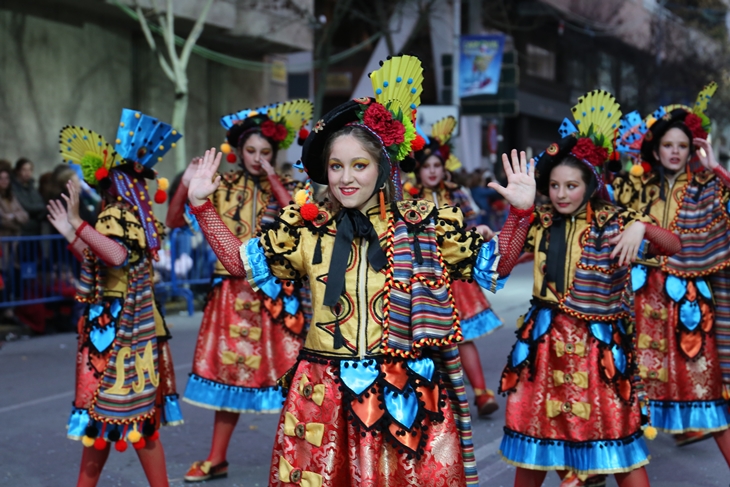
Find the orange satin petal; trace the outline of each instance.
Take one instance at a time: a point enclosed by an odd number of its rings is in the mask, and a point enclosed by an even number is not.
[[[105,326],[111,322],[111,320],[110,315],[106,314],[107,313],[102,313],[98,318],[97,320],[100,326]]]
[[[604,374],[605,372],[607,378],[611,379],[615,376],[616,372],[615,366],[613,358],[613,355],[609,349],[605,349],[603,352],[603,356],[601,359],[601,363],[604,369]]]
[[[511,390],[516,387],[519,377],[517,373],[513,371],[506,371],[502,373],[501,382],[501,391],[507,391]]]
[[[618,381],[618,392],[624,401],[628,401],[631,396],[631,389],[632,391],[631,383],[628,379],[620,378],[619,377]]]
[[[90,362],[94,369],[99,373],[103,373],[106,368],[109,356],[109,352],[100,356],[96,353],[90,354]]]
[[[294,316],[288,315],[284,317],[284,325],[291,331],[296,334],[300,334],[302,332],[304,325],[304,317],[301,311]]]
[[[701,332],[697,330],[693,332],[680,331],[680,346],[684,352],[690,359],[695,357],[701,349],[702,345],[702,340]]]
[[[274,319],[277,319],[281,313],[283,309],[283,301],[280,299],[273,300],[269,298],[265,298],[264,303],[266,308]]]
[[[529,322],[525,323],[520,331],[521,335],[522,340],[528,340],[530,336],[532,329],[534,325],[534,319],[531,318]]]
[[[697,292],[696,287],[692,280],[688,280],[686,298],[690,301],[695,301],[697,298]]]
[[[421,392],[422,394],[420,399],[425,402],[425,409],[432,412],[437,413],[440,411],[439,406],[439,388],[437,385],[430,389],[428,386],[421,386],[417,388],[417,392]]]
[[[282,288],[285,293],[287,296],[291,296],[295,290],[295,287],[292,281],[282,281]]]
[[[380,369],[385,373],[385,380],[400,390],[402,390],[408,381],[408,377],[405,369],[402,363],[398,362],[391,362],[385,361]]]
[[[700,309],[702,317],[701,324],[702,330],[706,333],[710,332],[714,323],[714,315],[709,304],[702,299],[700,302]]]
[[[379,388],[378,389],[378,393],[369,392],[369,398],[364,395],[362,396],[363,402],[361,403],[356,399],[351,402],[351,407],[356,416],[369,428],[379,420],[384,413],[384,409],[380,409],[380,401],[378,400]]]
[[[397,432],[404,431],[401,427],[394,423],[389,426],[389,429],[394,438],[395,438],[401,443],[413,451],[417,451],[422,433],[423,432],[419,429],[416,430],[416,434],[415,436],[410,433],[406,431],[406,434],[402,436],[397,434]]]

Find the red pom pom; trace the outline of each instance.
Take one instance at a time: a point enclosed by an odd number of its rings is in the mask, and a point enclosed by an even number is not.
[[[94,448],[101,451],[105,449],[107,445],[107,442],[102,437],[98,437],[94,442]]]
[[[154,200],[157,204],[161,204],[165,203],[167,199],[167,195],[165,191],[158,189],[155,194],[154,199]]]
[[[120,440],[115,443],[115,449],[119,452],[123,452],[127,450],[128,446],[127,442],[124,440]]]
[[[309,221],[313,221],[317,216],[319,211],[317,205],[313,203],[305,203],[300,209],[300,213],[303,219]]]
[[[98,182],[105,178],[108,177],[108,171],[105,167],[101,167],[95,171],[95,178]]]
[[[227,154],[226,157],[227,162],[231,163],[235,163],[237,161],[237,157],[235,153],[231,152]]]
[[[304,127],[302,127],[299,132],[298,134],[298,138],[301,139],[305,139],[308,137],[309,133],[308,129]]]
[[[138,450],[143,448],[146,446],[146,442],[144,438],[141,438],[140,440],[133,444],[134,449]]]
[[[411,150],[415,151],[419,151],[423,149],[425,146],[425,139],[419,134],[417,134],[415,138],[411,143]]]
[[[151,441],[155,441],[159,439],[159,430],[155,430],[153,434],[148,437],[148,440]]]
[[[644,161],[642,161],[641,164],[642,169],[643,169],[645,174],[648,174],[651,170],[652,168],[650,164]]]
[[[417,187],[413,186],[411,186],[408,190],[409,194],[413,196],[417,196],[419,194],[419,190]]]

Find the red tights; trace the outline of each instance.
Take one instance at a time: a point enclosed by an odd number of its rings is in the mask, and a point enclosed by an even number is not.
[[[160,440],[152,441],[146,439],[146,446],[136,451],[146,476],[150,487],[169,487],[164,452],[162,444]],[[84,447],[83,450],[77,487],[95,487],[99,480],[104,465],[109,455],[110,449],[110,444],[107,444],[106,448],[102,450],[98,450],[92,447]]]
[[[227,451],[231,437],[240,416],[238,413],[223,411],[216,411],[215,415],[214,428],[211,449],[207,459],[214,466],[218,465],[226,460],[227,456]]]
[[[727,429],[720,432],[714,433],[714,437],[717,444],[728,466],[730,466],[730,429]]]
[[[616,473],[615,477],[619,487],[649,487],[650,485],[648,477],[645,468],[642,467],[627,473]],[[537,487],[541,486],[548,472],[544,471],[532,470],[518,467],[516,472],[514,486],[517,487]],[[566,471],[557,471],[561,478],[568,474]]]
[[[461,358],[463,368],[470,383],[473,388],[476,389],[486,390],[486,385],[484,377],[479,353],[477,348],[473,342],[467,342],[463,343],[459,343],[458,347]]]

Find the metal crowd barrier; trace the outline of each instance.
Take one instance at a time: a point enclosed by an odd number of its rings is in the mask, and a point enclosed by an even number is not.
[[[0,273],[4,285],[0,292],[0,308],[73,300],[80,264],[68,249],[66,239],[58,234],[27,237],[0,237]],[[162,306],[172,297],[184,297],[188,313],[193,314],[193,288],[197,285],[206,286],[210,283],[215,261],[215,255],[201,234],[195,234],[188,229],[173,229],[160,252],[160,261],[155,263],[155,296]]]

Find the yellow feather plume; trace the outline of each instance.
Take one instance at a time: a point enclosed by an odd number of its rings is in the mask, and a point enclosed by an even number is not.
[[[692,110],[694,114],[698,115],[703,114],[706,110],[710,100],[716,91],[718,87],[717,83],[713,81],[704,87],[699,93],[694,106]]]
[[[108,169],[113,165],[119,164],[124,161],[115,151],[113,146],[106,141],[104,137],[90,130],[75,126],[67,126],[62,129],[60,134],[59,143],[60,151],[63,156],[63,161],[67,163],[72,162],[77,164],[81,164],[81,160],[88,155],[94,155],[99,157],[103,162],[106,158],[106,163],[102,166]],[[104,150],[108,151],[105,158]]]
[[[420,59],[413,56],[405,55],[401,56],[394,56],[384,62],[379,69],[369,74],[377,102],[387,106],[389,102],[395,102],[402,109],[405,116],[411,119],[412,113],[420,104],[420,95],[422,91],[423,71]],[[390,110],[397,113],[397,108],[391,104]]]
[[[268,110],[268,117],[277,122],[283,119],[287,127],[297,131],[309,123],[312,117],[313,105],[309,100],[303,99],[297,99],[277,104]]]
[[[591,126],[593,134],[605,136],[603,146],[611,152],[612,146],[612,142],[614,138],[614,132],[618,128],[622,114],[620,107],[613,95],[604,90],[593,90],[580,97],[577,104],[571,109],[580,135],[587,136],[591,131]]]
[[[434,123],[431,129],[431,137],[436,139],[442,145],[446,144],[450,139],[453,132],[457,124],[456,120],[452,115],[447,117],[443,118]]]

